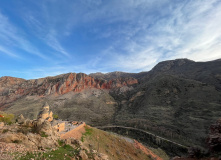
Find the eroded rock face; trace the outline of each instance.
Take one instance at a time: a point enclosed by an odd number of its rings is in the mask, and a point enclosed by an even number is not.
[[[48,120],[50,123],[53,119],[53,112],[51,111],[49,111],[49,106],[47,102],[43,105],[43,106],[41,111],[40,111],[38,115],[38,120],[40,118]]]
[[[7,107],[7,103],[9,103],[25,95],[35,95],[43,97],[43,96],[52,95],[61,95],[70,92],[70,91],[79,92],[87,88],[110,89],[134,84],[138,83],[138,80],[134,78],[122,78],[111,80],[104,80],[96,79],[83,73],[67,73],[69,74],[65,74],[53,77],[49,77],[33,80],[26,80],[18,78],[8,77],[4,77],[0,78],[0,107],[2,108]]]

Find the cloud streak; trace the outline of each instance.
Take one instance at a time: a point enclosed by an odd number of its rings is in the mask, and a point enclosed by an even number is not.
[[[50,31],[47,35],[45,39],[44,39],[49,46],[52,47],[52,48],[60,53],[61,53],[66,56],[69,57],[70,57],[69,52],[68,54],[58,41],[55,35],[56,34],[55,31]]]
[[[7,49],[6,49],[2,46],[0,46],[0,52],[2,52],[14,58],[21,58],[17,55],[12,53],[12,51],[10,51]]]
[[[167,5],[170,7],[161,6],[165,13],[160,17],[161,13],[157,14],[154,18],[155,10],[152,10],[146,17],[142,17],[138,22],[138,25],[133,24],[125,27],[126,29],[116,31],[118,35],[125,35],[125,36],[113,44],[111,50],[104,59],[111,59],[105,64],[115,69],[120,68],[125,71],[141,71],[149,69],[158,62],[163,60],[179,58],[188,58],[197,61],[206,61],[221,58],[220,49],[221,51],[221,21],[218,20],[221,19],[221,4],[217,1],[187,1],[184,3],[178,4],[176,3]],[[148,20],[149,16],[154,23],[153,24]],[[137,23],[137,19],[133,19],[132,22]],[[96,63],[101,63],[102,59]],[[110,35],[113,33],[104,33]],[[143,23],[139,24],[140,20]]]
[[[60,30],[59,26],[65,22],[60,21],[59,18],[58,16],[52,15],[49,11],[54,9],[48,7],[48,5],[44,2],[48,2],[46,1],[39,4],[35,4],[39,6],[38,10],[41,12],[37,14],[37,11],[32,11],[28,10],[29,14],[30,15],[22,15],[25,17],[23,18],[27,25],[30,30],[34,29],[33,30],[34,35],[40,39],[53,50],[63,55],[63,56],[70,57],[70,54],[62,46],[57,35],[59,33],[60,35]],[[61,18],[64,18],[65,20],[65,16]],[[41,19],[41,21],[37,20],[40,19]],[[57,6],[58,8],[60,7],[58,6]]]
[[[25,51],[30,54],[33,54],[42,58],[46,59],[46,56],[40,53],[37,48],[33,46],[30,42],[26,40],[25,36],[20,33],[24,33],[23,32],[22,30],[18,30],[18,28],[15,28],[13,24],[10,23],[7,17],[0,13],[0,38],[1,43],[2,43],[7,47],[4,47],[4,52],[7,53],[8,53],[8,55],[15,55],[12,57],[18,57],[18,55],[12,54],[14,53],[9,54],[10,53],[10,49],[7,49],[13,47],[19,48]]]

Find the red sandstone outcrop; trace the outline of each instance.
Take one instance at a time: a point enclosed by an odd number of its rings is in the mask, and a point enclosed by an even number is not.
[[[138,80],[134,78],[121,78],[110,80],[106,80],[96,79],[83,73],[67,73],[69,74],[64,74],[53,77],[49,77],[32,80],[26,80],[18,78],[8,77],[1,77],[0,80],[0,108],[7,107],[7,103],[13,102],[14,100],[18,99],[23,96],[28,95],[46,96],[49,95],[59,95],[67,93],[71,91],[78,92],[79,92],[87,88],[110,89],[117,88],[138,83]]]

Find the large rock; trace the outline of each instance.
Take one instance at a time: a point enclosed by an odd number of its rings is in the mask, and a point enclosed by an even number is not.
[[[58,135],[57,131],[53,128],[50,122],[41,118],[40,119],[33,121],[33,130],[37,132],[39,134],[45,133],[46,135],[53,136],[58,136]]]
[[[19,124],[23,124],[25,121],[25,119],[23,115],[22,114],[18,116],[17,121]]]
[[[33,127],[33,120],[27,119],[25,119],[23,125],[29,127]]]
[[[47,102],[43,105],[43,106],[41,111],[40,111],[38,115],[38,120],[39,118],[47,120],[51,122],[53,119],[53,112],[49,110],[51,109],[49,109],[50,107]]]

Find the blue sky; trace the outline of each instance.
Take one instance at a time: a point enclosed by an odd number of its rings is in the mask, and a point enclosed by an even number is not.
[[[86,73],[119,71],[130,72],[135,72],[148,71],[160,61],[181,58],[187,58],[197,61],[208,61],[221,58],[221,0],[61,0],[42,0],[0,1],[0,2],[0,76],[11,76],[30,79],[56,75],[71,72],[82,72]]]

